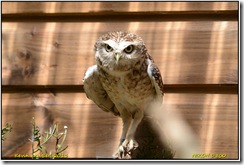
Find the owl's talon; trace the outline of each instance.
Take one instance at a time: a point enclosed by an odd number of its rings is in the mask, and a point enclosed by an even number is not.
[[[122,159],[124,156],[123,157],[124,149],[122,145],[120,145],[117,151],[113,154],[113,158],[116,159]]]
[[[118,150],[114,153],[116,154],[113,154],[113,158],[118,159],[131,159],[131,157],[133,150],[134,150],[139,146],[137,142],[136,141],[131,139],[129,140],[125,139],[123,143],[119,146]]]
[[[122,146],[127,150],[125,151],[129,152],[136,149],[136,147],[137,149],[139,145],[138,144],[135,140],[132,139],[128,140],[126,139],[122,144]]]

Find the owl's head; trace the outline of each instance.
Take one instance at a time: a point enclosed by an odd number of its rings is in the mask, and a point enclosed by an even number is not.
[[[136,64],[138,64],[138,62],[143,61],[142,58],[145,58],[146,52],[147,51],[143,41],[140,37],[134,34],[127,32],[109,32],[102,36],[98,39],[95,45],[95,57],[98,65],[105,69],[109,71],[127,71],[131,69]]]

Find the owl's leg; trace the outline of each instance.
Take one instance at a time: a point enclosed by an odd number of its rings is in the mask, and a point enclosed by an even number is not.
[[[120,140],[120,146],[124,141],[125,139],[129,128],[131,123],[132,119],[130,114],[126,112],[126,114],[125,112],[122,116],[123,125],[122,134]]]
[[[131,114],[126,111],[125,109],[124,111],[120,112],[120,115],[122,119],[123,125],[122,134],[120,140],[119,148],[117,150],[113,155],[114,158],[116,158],[120,159],[125,158],[126,154],[124,149],[122,145],[122,144],[125,140],[126,139],[126,135],[130,126],[132,119]]]
[[[128,132],[127,137],[127,138],[132,139],[134,139],[135,133],[138,126],[143,118],[144,114],[142,110],[137,111],[134,115],[134,117],[132,121],[131,126]]]
[[[129,152],[136,149],[139,145],[138,144],[135,140],[135,136],[136,130],[138,126],[143,118],[144,114],[142,110],[137,111],[134,115],[134,118],[133,119],[129,130],[128,131],[127,136],[125,140],[122,145],[125,149],[128,153]]]

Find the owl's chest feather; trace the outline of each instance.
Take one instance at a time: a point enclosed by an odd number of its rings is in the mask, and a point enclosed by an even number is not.
[[[155,94],[155,90],[152,85],[151,81],[146,71],[134,70],[126,74],[123,74],[115,76],[102,71],[100,73],[100,78],[104,88],[107,92],[111,99],[114,103],[118,102],[126,104],[138,106],[142,106],[151,100]]]

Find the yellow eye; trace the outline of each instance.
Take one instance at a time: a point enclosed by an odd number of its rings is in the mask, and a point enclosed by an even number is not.
[[[127,46],[124,50],[127,54],[128,52],[128,54],[133,52],[134,48],[134,46],[132,45]]]
[[[107,44],[105,44],[105,48],[107,52],[109,52],[113,51],[113,48]]]

